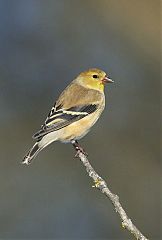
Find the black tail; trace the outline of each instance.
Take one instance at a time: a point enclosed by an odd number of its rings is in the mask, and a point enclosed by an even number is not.
[[[26,164],[29,165],[36,156],[41,150],[43,148],[40,148],[37,142],[36,142],[32,148],[30,150],[25,156],[22,162],[22,164]]]

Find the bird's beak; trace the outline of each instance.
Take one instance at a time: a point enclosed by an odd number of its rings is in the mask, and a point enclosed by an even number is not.
[[[106,76],[105,76],[102,81],[103,84],[108,83],[113,83],[114,81]]]

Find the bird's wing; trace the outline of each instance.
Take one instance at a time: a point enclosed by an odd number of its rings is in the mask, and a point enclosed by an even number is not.
[[[78,85],[74,80],[61,94],[49,113],[47,118],[41,128],[33,137],[34,139],[39,140],[45,135],[50,132],[58,130],[67,126],[74,122],[79,120],[96,111],[103,96],[102,94],[95,90],[88,91],[87,89],[82,86]]]
[[[87,104],[85,105],[81,105],[75,106],[65,110],[60,106],[54,106],[51,110],[44,124],[42,125],[41,130],[34,134],[33,138],[38,140],[48,133],[58,130],[67,126],[74,122],[79,120],[94,112],[98,108],[98,104]]]

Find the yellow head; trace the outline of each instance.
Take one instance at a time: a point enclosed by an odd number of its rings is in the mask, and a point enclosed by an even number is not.
[[[91,68],[93,69],[90,69],[81,73],[80,74],[77,78],[76,80],[82,85],[87,88],[92,89],[98,90],[102,92],[103,92],[105,83],[112,83],[113,81],[107,77],[106,73],[105,72],[101,70],[96,68]]]

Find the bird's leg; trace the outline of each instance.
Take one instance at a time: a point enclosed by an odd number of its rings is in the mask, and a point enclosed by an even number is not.
[[[89,156],[88,155],[85,151],[79,144],[77,140],[74,140],[71,142],[74,147],[76,151],[75,157],[79,157],[78,156],[80,152],[84,154],[85,156]]]

